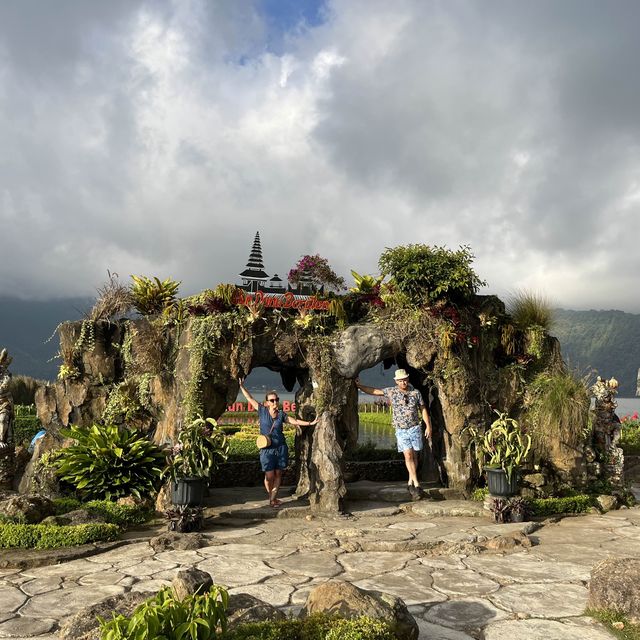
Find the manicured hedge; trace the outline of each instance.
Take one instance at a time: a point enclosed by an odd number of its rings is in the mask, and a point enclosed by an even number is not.
[[[35,406],[31,405],[15,405],[14,441],[18,444],[24,443],[29,444],[38,431],[42,428],[40,421],[36,414]]]
[[[0,524],[0,548],[24,548],[47,549],[67,547],[103,541],[112,541],[117,539],[120,533],[120,528],[113,524],[90,524],[71,526],[62,526],[35,524]]]
[[[106,500],[95,500],[84,503],[78,500],[71,498],[62,498],[54,500],[56,511],[56,515],[61,515],[79,509],[85,509],[91,514],[103,517],[107,523],[113,524],[123,528],[128,528],[142,524],[150,519],[153,515],[153,511],[141,507],[118,504],[114,502]]]
[[[227,460],[231,462],[249,460],[256,460],[259,452],[255,443],[256,438],[259,432],[257,431],[249,435],[244,435],[236,434],[233,436],[229,437],[229,450]],[[294,436],[285,433],[285,437],[289,450],[289,457],[294,458]]]
[[[220,636],[225,640],[396,640],[397,637],[388,623],[364,616],[349,620],[341,618],[315,615],[305,619],[291,619],[276,621],[268,621],[257,623],[247,623],[240,625],[235,629]]]
[[[574,496],[555,498],[527,499],[527,501],[534,516],[546,516],[565,513],[578,513],[587,512],[595,503],[595,498],[589,495],[579,494]]]
[[[637,420],[632,422],[625,422],[622,427],[620,440],[618,444],[623,450],[625,455],[640,455],[640,425]]]

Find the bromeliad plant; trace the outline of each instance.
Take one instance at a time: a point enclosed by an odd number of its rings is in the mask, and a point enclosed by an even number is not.
[[[183,478],[208,478],[220,462],[227,459],[229,445],[225,434],[218,429],[217,422],[212,418],[197,416],[194,420],[182,429],[178,436],[178,441],[169,454],[165,474],[174,482]]]
[[[484,433],[480,433],[473,427],[468,429],[475,446],[476,456],[480,467],[491,468],[504,470],[510,482],[514,470],[518,468],[526,458],[531,448],[531,436],[522,432],[518,423],[515,419],[509,417],[506,412],[500,412],[496,410],[497,418]]]
[[[140,276],[132,275],[131,295],[134,307],[142,315],[149,315],[161,313],[171,308],[175,302],[176,297],[180,283],[168,278],[162,281],[155,277],[152,279],[145,276]]]
[[[132,495],[139,498],[152,494],[158,487],[162,473],[164,454],[162,450],[138,432],[113,425],[95,425],[88,427],[71,426],[67,429],[61,429],[61,434],[76,441],[71,446],[61,449],[59,455],[53,463],[60,479],[72,485],[81,496],[88,499],[101,499],[116,500],[121,497]]]

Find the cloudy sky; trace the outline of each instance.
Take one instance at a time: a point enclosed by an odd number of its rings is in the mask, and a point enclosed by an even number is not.
[[[366,0],[5,0],[0,11],[0,295],[41,298],[91,294],[113,270],[126,279],[132,273],[179,278],[185,295],[222,281],[234,282],[244,267],[255,232],[260,230],[267,272],[285,274],[303,253],[321,253],[340,274],[375,272],[383,248],[412,242],[449,246],[470,245],[489,292],[501,295],[522,288],[544,293],[560,306],[575,308],[616,308],[640,313],[640,75],[636,69],[640,55],[640,2],[630,1]]]

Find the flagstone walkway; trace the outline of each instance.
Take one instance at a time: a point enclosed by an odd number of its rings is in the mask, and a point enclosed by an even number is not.
[[[612,637],[603,627],[584,615],[591,567],[605,556],[640,556],[640,508],[569,518],[547,524],[530,535],[538,545],[512,553],[465,553],[465,544],[522,529],[524,525],[494,525],[486,515],[445,515],[471,509],[471,513],[480,513],[474,503],[429,502],[395,505],[366,502],[353,503],[353,517],[318,518],[295,508],[278,511],[265,508],[259,490],[247,489],[239,502],[209,509],[206,532],[208,545],[195,551],[154,552],[145,538],[131,540],[124,546],[63,564],[30,569],[0,571],[0,637],[53,639],[61,619],[108,596],[133,591],[155,591],[169,583],[179,569],[194,566],[210,573],[216,583],[226,585],[232,593],[247,592],[288,612],[297,613],[312,587],[334,577],[350,581],[362,588],[386,591],[402,598],[420,625],[421,638],[433,640],[604,640]],[[425,548],[438,541],[459,542],[457,554],[439,555]]]

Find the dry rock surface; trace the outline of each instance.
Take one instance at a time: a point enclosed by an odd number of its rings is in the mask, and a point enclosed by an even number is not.
[[[213,582],[228,587],[233,598],[235,620],[265,616],[298,615],[304,606],[307,612],[329,604],[320,605],[319,594],[347,590],[357,599],[379,598],[370,592],[382,592],[377,606],[407,617],[407,637],[448,640],[537,640],[601,640],[611,637],[604,627],[584,615],[589,599],[589,584],[592,568],[607,557],[623,559],[619,566],[630,567],[628,556],[640,550],[640,508],[635,508],[547,522],[538,531],[526,524],[495,526],[488,516],[445,515],[446,500],[439,504],[439,515],[428,516],[426,508],[412,511],[409,504],[393,510],[372,502],[370,510],[353,509],[352,517],[286,517],[265,508],[261,493],[247,488],[243,499],[207,509],[206,529],[198,536],[155,539],[133,539],[127,544],[69,562],[25,569],[0,568],[0,638],[91,638],[88,620],[98,615],[109,617],[113,608],[127,614],[146,597],[173,582],[181,571],[194,569],[211,575]],[[597,584],[601,571],[596,570],[591,585]],[[377,540],[383,548],[369,548]],[[261,508],[266,515],[256,517]]]
[[[417,624],[404,603],[401,599],[381,592],[363,590],[347,582],[339,580],[331,580],[316,587],[310,591],[301,613],[302,617],[316,613],[336,614],[348,618],[364,615],[374,619],[383,620],[391,624],[399,640],[417,640],[419,632]]]
[[[629,557],[625,558],[607,558],[596,565],[593,569],[591,575],[589,605],[596,608],[609,608],[623,613],[636,622],[640,620],[640,559]]]

